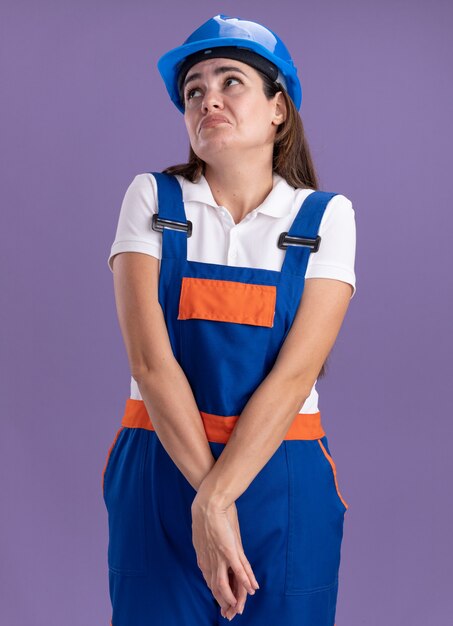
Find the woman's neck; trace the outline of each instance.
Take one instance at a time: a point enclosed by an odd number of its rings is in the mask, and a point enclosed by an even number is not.
[[[214,169],[206,164],[205,176],[217,205],[227,208],[237,224],[249,213],[260,205],[270,193],[273,187],[273,174],[272,167],[259,168],[252,163],[244,167],[233,167]]]

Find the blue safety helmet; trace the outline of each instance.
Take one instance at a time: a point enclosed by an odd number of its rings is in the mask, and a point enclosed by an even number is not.
[[[179,84],[191,65],[205,59],[215,57],[235,58],[256,67],[282,84],[298,110],[302,101],[302,89],[294,63],[286,46],[276,34],[264,26],[254,22],[220,14],[205,22],[190,35],[182,45],[167,52],[159,60],[157,65],[171,99],[183,114],[185,109],[179,93]]]

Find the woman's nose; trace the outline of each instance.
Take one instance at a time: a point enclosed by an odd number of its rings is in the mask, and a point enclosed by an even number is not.
[[[213,108],[222,108],[223,104],[222,98],[220,93],[216,89],[212,88],[213,89],[207,89],[204,95],[202,103],[202,110],[209,110]]]

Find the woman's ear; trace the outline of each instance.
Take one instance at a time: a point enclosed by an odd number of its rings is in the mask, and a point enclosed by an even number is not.
[[[273,123],[279,125],[286,120],[287,112],[287,108],[285,100],[283,93],[280,91],[275,94],[274,113],[274,118]]]

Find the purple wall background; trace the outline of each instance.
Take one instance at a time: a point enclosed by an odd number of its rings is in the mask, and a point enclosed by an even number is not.
[[[299,66],[304,93],[301,113],[324,190],[343,193],[352,199],[357,219],[357,290],[330,359],[329,375],[318,383],[320,409],[336,462],[341,490],[350,507],[346,514],[337,623],[349,626],[445,625],[451,621],[452,552],[451,455],[451,387],[452,220],[450,192],[452,127],[451,38],[453,7],[446,0],[420,3],[389,1],[369,3],[327,0],[315,3],[212,2],[154,4],[142,1],[16,1],[0,8],[2,189],[1,268],[2,435],[0,439],[2,623],[12,626],[64,626],[108,625],[110,618],[107,572],[107,516],[101,493],[101,473],[129,392],[128,362],[116,316],[112,278],[106,263],[124,193],[135,174],[183,161],[189,151],[182,117],[169,100],[155,65],[158,57],[212,15],[220,12],[264,22],[282,36]]]

